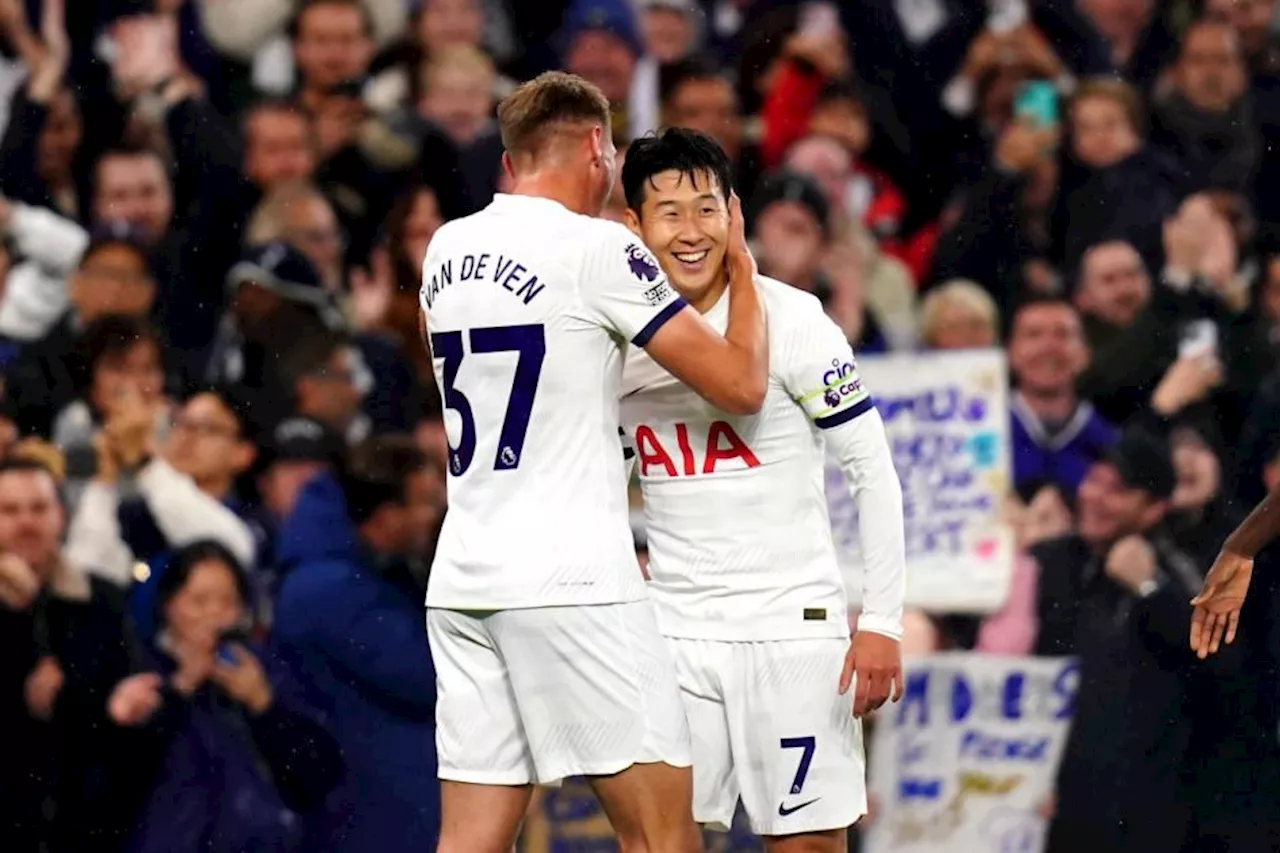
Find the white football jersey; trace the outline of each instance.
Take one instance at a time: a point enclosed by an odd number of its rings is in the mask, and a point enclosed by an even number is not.
[[[430,575],[427,606],[479,610],[627,602],[646,596],[629,529],[618,405],[624,356],[629,342],[641,346],[685,305],[644,245],[621,225],[576,214],[546,198],[499,195],[485,210],[443,226],[432,239],[425,261],[421,294],[449,443],[448,509]]]
[[[858,375],[850,345],[814,296],[763,276],[758,283],[768,318],[770,376],[763,408],[757,415],[737,417],[719,411],[666,372],[642,351],[630,352],[624,374],[622,410],[643,491],[651,594],[657,605],[661,630],[666,636],[718,640],[767,640],[848,635],[847,598],[832,536],[824,488],[824,434],[838,433],[854,448],[846,455],[864,460],[850,465],[854,479],[873,469],[892,495],[898,486],[878,417]],[[897,636],[901,599],[886,602],[884,618],[872,616],[865,629]],[[727,325],[728,293],[704,317],[721,332]],[[891,572],[901,572],[901,498],[898,490],[896,513],[898,555],[885,561]],[[878,430],[862,431],[843,426],[871,412]]]

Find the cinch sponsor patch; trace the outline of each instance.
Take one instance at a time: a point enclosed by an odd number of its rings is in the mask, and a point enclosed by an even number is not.
[[[645,291],[644,298],[650,306],[657,306],[668,300],[672,295],[671,289],[667,281],[664,280]]]

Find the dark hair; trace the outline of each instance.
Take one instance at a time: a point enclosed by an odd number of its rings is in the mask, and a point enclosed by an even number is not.
[[[311,334],[302,334],[280,353],[277,368],[279,377],[287,394],[291,395],[296,394],[297,384],[303,379],[324,370],[328,365],[335,353],[348,345],[348,339],[342,334],[318,327],[311,330]]]
[[[1029,295],[1017,301],[1010,312],[1010,321],[1011,327],[1016,321],[1017,317],[1027,310],[1037,307],[1059,307],[1067,309],[1074,314],[1078,314],[1076,307],[1070,300],[1063,296],[1050,294],[1037,293]]]
[[[241,127],[242,137],[247,139],[250,122],[256,115],[270,113],[290,115],[299,118],[310,127],[312,119],[310,114],[296,103],[284,98],[271,96],[259,99],[245,109],[241,118]]]
[[[78,370],[73,371],[77,389],[82,392],[88,388],[97,367],[105,360],[123,358],[138,344],[148,342],[155,346],[158,352],[163,354],[163,343],[156,329],[144,318],[125,315],[106,315],[90,323],[85,330],[78,344]]]
[[[305,14],[315,8],[322,6],[341,6],[355,9],[360,15],[365,36],[369,38],[373,38],[375,31],[375,22],[370,12],[360,0],[301,0],[296,4],[296,11],[290,20],[287,29],[287,33],[291,41],[296,40],[300,32],[301,20]]]
[[[390,256],[395,284],[398,291],[416,293],[420,285],[422,269],[405,258],[402,251],[404,236],[418,199],[423,194],[430,195],[435,201],[439,210],[442,195],[431,185],[422,183],[412,185],[395,197],[384,220],[380,237]]]
[[[196,566],[204,562],[215,561],[222,563],[231,571],[243,605],[247,607],[250,599],[248,579],[244,570],[235,556],[222,544],[213,540],[201,540],[189,544],[174,552],[160,573],[157,581],[155,602],[157,622],[163,622],[164,608],[185,586]]]
[[[675,171],[695,182],[702,177],[712,177],[717,183],[726,202],[732,189],[732,167],[728,157],[717,141],[704,133],[684,128],[669,128],[654,135],[649,135],[636,140],[629,147],[622,171],[622,180],[627,204],[632,210],[639,211],[644,199],[646,185],[652,185],[654,177],[664,172]]]
[[[822,87],[815,102],[815,109],[836,102],[846,101],[857,104],[865,111],[866,107],[865,99],[857,85],[847,80],[836,78],[827,81]]]
[[[93,192],[95,197],[99,189],[101,169],[104,163],[111,158],[150,158],[159,163],[168,181],[172,185],[173,177],[171,164],[159,151],[145,145],[122,143],[105,150],[98,156],[93,168]]]
[[[154,273],[152,267],[152,259],[148,250],[130,234],[124,233],[98,235],[93,237],[81,255],[78,264],[78,268],[83,269],[87,262],[101,252],[111,249],[122,249],[133,254],[143,268],[143,272],[148,282],[154,284]]]
[[[683,85],[689,82],[714,80],[732,84],[730,78],[716,63],[706,56],[695,55],[661,67],[659,71],[659,83],[658,87],[660,103],[665,107],[670,100]]]
[[[238,432],[237,440],[252,442],[256,437],[254,425],[250,419],[251,402],[247,394],[239,390],[238,386],[220,383],[198,385],[190,388],[182,399],[184,404],[201,395],[209,395],[217,399],[231,414],[236,423]]]
[[[347,458],[341,478],[350,518],[358,525],[363,524],[386,504],[404,504],[406,497],[406,485],[408,477],[429,467],[429,460],[411,437],[406,435],[382,435],[369,439],[351,450]]]
[[[611,114],[608,101],[598,87],[579,76],[557,71],[548,71],[521,85],[498,105],[497,115],[503,146],[512,154],[538,154],[549,140],[550,136],[562,126],[596,124],[608,131],[611,126]]]

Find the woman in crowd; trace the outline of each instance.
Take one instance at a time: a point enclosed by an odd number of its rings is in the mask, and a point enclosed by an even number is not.
[[[246,577],[232,555],[220,545],[202,541],[177,551],[160,583],[157,608],[161,630],[153,653],[155,669],[126,678],[116,687],[107,705],[111,720],[134,732],[133,771],[139,802],[144,804],[129,849],[135,853],[237,853],[248,850],[301,851],[305,815],[322,801],[341,776],[344,767],[336,744],[317,724],[287,706],[254,650],[234,637],[248,621]]]

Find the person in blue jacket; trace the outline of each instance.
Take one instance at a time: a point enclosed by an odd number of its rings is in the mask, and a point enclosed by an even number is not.
[[[434,726],[435,676],[425,630],[423,558],[437,529],[443,505],[442,475],[408,437],[384,436],[354,447],[341,474],[321,473],[304,487],[282,527],[277,545],[283,571],[273,630],[274,655],[292,674],[304,702],[340,743],[347,770],[344,780],[330,796],[325,815],[309,827],[310,849],[339,853],[419,853],[434,849],[440,824]]]
[[[270,673],[246,641],[233,639],[248,621],[246,576],[231,553],[221,544],[206,539],[177,550],[159,584],[157,606],[160,627],[149,670],[127,677],[116,686],[107,703],[108,715],[117,726],[121,760],[116,784],[129,791],[123,797],[138,804],[127,853],[304,853],[304,816],[318,809],[342,776],[342,760],[335,740],[286,697],[279,673]]]

